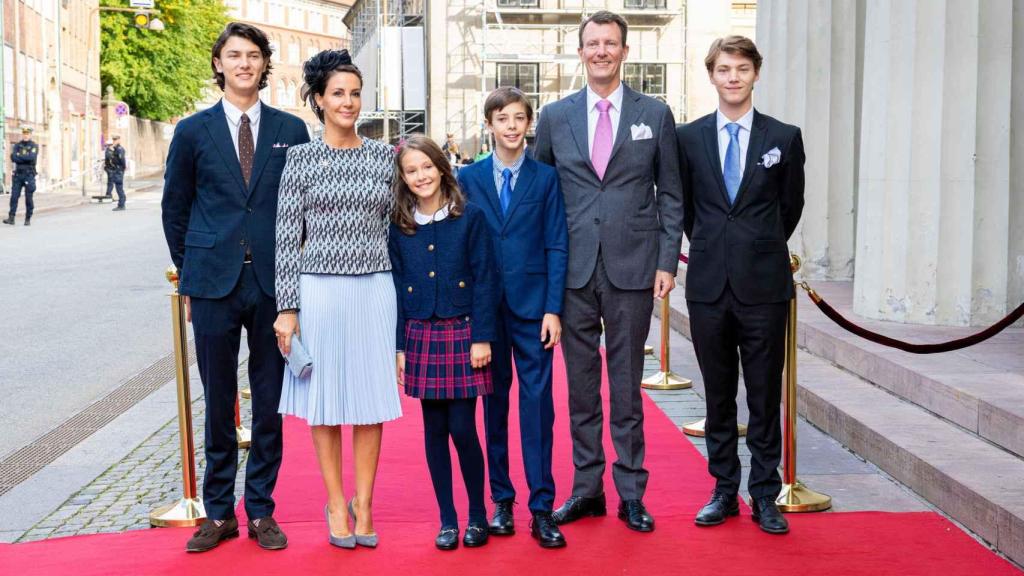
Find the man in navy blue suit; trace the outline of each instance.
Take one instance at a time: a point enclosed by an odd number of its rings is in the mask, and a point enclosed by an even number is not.
[[[545,548],[565,547],[565,540],[553,519],[554,483],[551,469],[554,414],[552,394],[552,372],[553,350],[561,338],[560,317],[566,276],[568,240],[565,207],[556,170],[525,155],[525,136],[533,117],[533,108],[524,94],[515,88],[499,88],[485,101],[485,121],[495,138],[494,154],[459,171],[458,178],[470,201],[482,207],[494,234],[495,250],[502,278],[497,340],[492,344],[494,393],[484,397],[484,407],[490,486],[496,509],[488,530],[494,535],[514,534],[512,510],[515,492],[509,476],[508,449],[508,418],[513,356],[519,379],[519,419],[524,467],[530,492],[531,534]]]
[[[241,328],[246,328],[253,413],[251,446],[246,470],[245,501],[249,536],[265,549],[283,549],[288,540],[273,518],[273,492],[282,455],[282,421],[278,410],[284,366],[272,327],[277,315],[274,284],[275,227],[279,183],[288,146],[309,142],[308,130],[300,119],[259,102],[259,91],[269,83],[271,49],[266,35],[255,26],[231,22],[213,45],[211,67],[224,96],[219,103],[178,123],[168,154],[162,207],[163,226],[170,253],[180,277],[179,291],[185,298],[188,319],[193,325],[196,351],[206,401],[205,436],[206,468],[202,494],[208,519],[186,544],[189,552],[204,552],[239,534],[233,493],[238,457],[234,418]]]

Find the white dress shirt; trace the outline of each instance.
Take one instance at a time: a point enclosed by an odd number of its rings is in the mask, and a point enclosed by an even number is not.
[[[596,128],[600,113],[596,105],[602,98],[587,85],[587,92],[588,130],[588,149],[592,156]],[[612,104],[609,109],[612,131],[612,142],[614,143],[616,139],[624,92],[622,82],[606,99]]]
[[[740,161],[740,174],[742,179],[745,168],[748,146],[750,137],[754,110],[752,106],[750,110],[735,122],[741,126],[738,134]],[[723,175],[725,168],[725,159],[730,139],[729,133],[725,126],[731,122],[720,110],[717,113],[717,127],[719,150],[719,156]]]
[[[238,146],[240,124],[243,111],[232,104],[226,99],[222,99],[223,107],[236,154],[236,158],[239,154],[239,144]],[[248,115],[253,138],[253,148],[255,152],[259,130],[259,125],[261,114],[261,102],[257,99],[256,103],[243,113]]]

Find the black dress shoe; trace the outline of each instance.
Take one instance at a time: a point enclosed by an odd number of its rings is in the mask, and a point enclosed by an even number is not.
[[[509,536],[515,533],[512,509],[513,501],[502,501],[495,503],[495,509],[492,520],[489,525],[489,533],[498,536]]]
[[[441,550],[454,550],[458,547],[459,539],[458,528],[443,527],[440,531],[435,539],[435,546]]]
[[[553,512],[552,516],[554,521],[558,525],[563,525],[580,519],[586,517],[597,517],[606,515],[606,500],[604,494],[594,497],[570,496],[562,506]]]
[[[541,547],[546,548],[558,548],[566,546],[566,541],[560,530],[554,520],[551,512],[533,512],[530,527],[532,537],[538,540]]]
[[[752,509],[753,513],[753,520],[759,523],[760,528],[764,531],[773,534],[785,534],[789,532],[788,522],[783,515],[778,509],[773,498],[769,497],[754,498]]]
[[[714,490],[708,503],[704,505],[695,518],[695,524],[698,526],[714,526],[724,523],[727,517],[739,515],[738,497],[734,494],[727,494],[718,490]]]
[[[469,524],[466,529],[463,539],[463,544],[467,547],[479,547],[485,545],[488,540],[488,527],[481,524]]]
[[[650,532],[654,530],[654,518],[648,513],[641,500],[637,499],[635,500],[625,500],[620,502],[618,509],[618,518],[624,521],[630,529],[641,532]]]

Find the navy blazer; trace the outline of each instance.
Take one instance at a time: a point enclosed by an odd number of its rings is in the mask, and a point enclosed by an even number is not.
[[[229,294],[237,283],[247,249],[251,252],[257,282],[268,297],[274,298],[275,229],[279,182],[285,162],[287,147],[308,142],[309,136],[304,122],[297,117],[262,103],[257,144],[249,186],[245,184],[222,104],[218,103],[210,108],[192,115],[177,124],[167,157],[162,205],[163,228],[172,260],[180,274],[179,292],[184,295],[206,298],[220,298]]]
[[[482,211],[474,205],[468,204],[463,214],[456,218],[450,216],[441,221],[418,227],[414,234],[408,235],[393,223],[389,231],[389,251],[398,304],[397,350],[405,350],[405,322],[407,318],[422,320],[470,316],[472,342],[490,342],[495,340],[498,278],[489,230]]]
[[[564,201],[556,169],[526,156],[512,194],[507,215],[502,213],[494,179],[492,155],[459,170],[458,179],[470,202],[482,208],[492,233],[497,261],[502,281],[499,287],[498,302],[504,297],[513,313],[524,319],[540,320],[545,313],[561,314],[566,278],[568,255],[568,233]]]

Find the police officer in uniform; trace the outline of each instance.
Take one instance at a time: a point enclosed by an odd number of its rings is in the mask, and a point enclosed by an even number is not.
[[[14,226],[18,202],[24,187],[25,195],[25,225],[29,227],[34,207],[33,197],[36,187],[36,163],[39,149],[38,145],[31,138],[33,128],[25,126],[22,130],[22,140],[12,146],[11,159],[15,165],[14,173],[12,177],[12,194],[10,205],[9,217],[2,222]]]
[[[123,183],[124,173],[126,169],[125,150],[120,144],[118,135],[111,136],[111,142],[106,149],[104,159],[104,169],[107,175],[107,187],[105,197],[112,198],[112,190],[115,186],[118,194],[118,205],[112,210],[120,211],[125,209],[125,200],[126,200]]]

